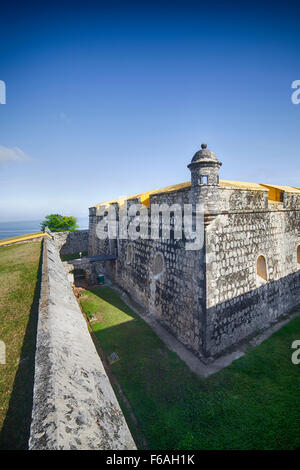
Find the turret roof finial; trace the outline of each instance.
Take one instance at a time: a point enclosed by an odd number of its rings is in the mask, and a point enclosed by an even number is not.
[[[211,150],[207,149],[207,144],[202,142],[201,146],[201,150],[195,153],[195,154],[192,159],[192,164],[197,162],[201,162],[203,164],[210,164],[211,162],[216,163],[220,166],[221,166],[221,161],[220,163],[217,157]]]

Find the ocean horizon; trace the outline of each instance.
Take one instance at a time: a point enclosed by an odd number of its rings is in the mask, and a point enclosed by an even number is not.
[[[0,222],[0,240],[2,239],[24,235],[35,232],[40,232],[41,230],[40,225],[43,220],[39,219],[38,220],[16,221],[4,222]],[[88,229],[89,217],[77,217],[77,224],[79,225],[79,229],[83,230],[84,229]]]

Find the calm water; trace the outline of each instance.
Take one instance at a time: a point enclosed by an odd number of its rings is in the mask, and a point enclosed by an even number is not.
[[[0,239],[7,238],[40,231],[40,220],[34,220],[36,221],[8,222],[0,222]],[[80,229],[88,229],[88,217],[83,218],[77,218],[77,223]]]

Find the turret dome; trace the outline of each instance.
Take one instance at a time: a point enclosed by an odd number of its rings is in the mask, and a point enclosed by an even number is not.
[[[211,150],[207,149],[207,144],[203,143],[201,146],[201,150],[197,151],[194,155],[192,159],[192,163],[199,162],[213,162],[220,163],[217,157]]]

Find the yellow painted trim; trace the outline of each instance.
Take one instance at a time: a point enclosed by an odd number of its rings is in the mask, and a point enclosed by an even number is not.
[[[108,209],[111,204],[119,203],[120,207],[124,206],[124,203],[126,200],[139,199],[142,204],[149,207],[150,205],[150,196],[156,194],[178,191],[187,188],[191,186],[191,182],[189,181],[181,183],[172,185],[158,189],[136,194],[113,200],[100,203],[94,206],[98,209],[102,206],[106,207]],[[220,186],[225,187],[231,187],[240,189],[259,190],[265,190],[259,184],[235,181],[224,180],[220,180]]]
[[[300,194],[300,193],[299,189],[287,186],[261,184],[261,185],[269,190],[268,197],[269,201],[277,202],[281,202],[281,193],[284,192],[298,194]]]
[[[280,202],[280,191],[292,192],[295,193],[300,193],[299,188],[295,188],[287,186],[269,185],[253,183],[254,182],[246,182],[227,180],[220,180],[220,186],[222,187],[245,190],[256,191],[269,191],[268,199],[276,202]],[[189,181],[187,182],[181,183],[154,190],[149,191],[141,193],[134,195],[124,197],[105,202],[100,203],[94,206],[98,209],[99,207],[104,206],[108,209],[111,204],[119,204],[120,207],[123,207],[125,201],[135,199],[139,199],[141,204],[150,207],[150,196],[156,194],[171,192],[176,191],[187,188],[191,186],[191,182]]]
[[[20,238],[6,240],[0,241],[0,246],[12,244],[32,239],[39,238],[47,236],[50,238],[52,237],[47,233],[46,232],[44,233],[38,234]]]
[[[104,206],[108,209],[111,204],[118,203],[122,207],[125,201],[135,199],[139,199],[141,204],[150,207],[150,196],[154,194],[176,191],[190,186],[191,185],[190,181],[185,183],[182,183],[170,186],[165,187],[160,189],[148,191],[143,193],[140,193],[117,199],[105,202],[100,203],[95,206],[98,210],[100,206]]]
[[[267,189],[261,187],[261,185],[256,183],[250,182],[233,181],[229,180],[220,180],[220,186],[223,187],[228,187],[232,188],[249,190],[254,191],[263,191]]]
[[[267,188],[273,188],[286,192],[294,193],[299,194],[300,192],[299,188],[292,187],[288,186],[275,185],[267,184],[261,184],[261,186],[263,186]]]

